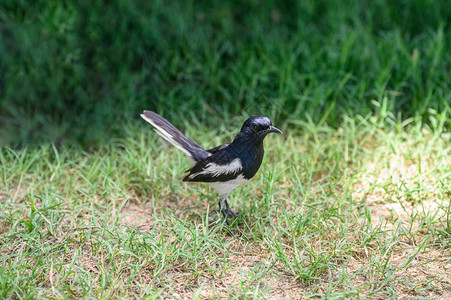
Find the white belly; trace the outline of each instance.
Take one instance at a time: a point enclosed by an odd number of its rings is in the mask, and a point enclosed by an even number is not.
[[[209,184],[221,195],[225,195],[232,191],[234,189],[250,181],[246,179],[241,175],[240,174],[237,178],[226,182],[210,182]]]

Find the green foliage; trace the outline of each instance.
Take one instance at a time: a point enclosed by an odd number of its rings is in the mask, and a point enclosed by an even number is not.
[[[23,144],[32,141],[76,141],[88,146],[122,135],[122,126],[127,122],[137,122],[138,113],[145,108],[172,115],[171,121],[195,117],[205,123],[217,124],[230,114],[267,114],[277,120],[310,118],[317,123],[341,124],[343,114],[365,114],[373,112],[372,100],[380,102],[387,97],[389,111],[402,113],[403,117],[418,116],[427,121],[429,107],[440,112],[451,100],[449,89],[451,61],[449,19],[451,8],[447,0],[359,1],[147,1],[45,1],[5,0],[0,7],[0,144]]]

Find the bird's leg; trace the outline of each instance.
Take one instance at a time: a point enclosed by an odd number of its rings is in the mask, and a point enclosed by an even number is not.
[[[227,199],[227,195],[221,195],[221,199],[219,205],[219,209],[220,211],[227,220],[227,216],[233,217],[234,218],[238,216],[238,213],[236,213],[231,210],[229,205],[226,199]]]
[[[227,198],[227,194],[223,195],[221,195],[221,198],[219,204],[219,210],[222,214],[225,219],[227,225],[230,226],[230,222],[228,220],[227,215],[227,211],[225,207],[226,203],[227,203],[226,198]]]
[[[226,208],[226,212],[229,216],[236,217],[238,216],[238,213],[234,212],[231,210],[227,201],[228,200],[224,200]]]
[[[219,210],[222,214],[226,220],[227,226],[230,226],[229,219],[227,217],[227,210],[224,206],[226,205],[227,201],[227,195],[221,195],[221,200],[219,202]]]
[[[228,214],[229,216],[231,211],[226,199],[227,197],[227,194],[223,195],[221,195],[221,199],[219,203],[219,209],[223,216],[228,227],[230,227],[231,224],[228,218]],[[235,231],[233,229],[229,229],[229,231],[232,235],[236,235]]]

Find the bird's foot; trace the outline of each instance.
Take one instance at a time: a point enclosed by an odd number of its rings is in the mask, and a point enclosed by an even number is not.
[[[235,218],[239,216],[240,214],[241,213],[237,212],[232,211],[229,207],[229,209],[218,210],[214,210],[210,213],[215,215],[220,214],[221,214],[221,212],[224,217],[228,216],[227,217]]]
[[[223,211],[225,211],[224,213],[228,216],[233,217],[231,218],[235,218],[239,216],[239,213],[232,211],[228,206],[228,208]]]
[[[227,226],[227,228],[225,228],[227,233],[228,233],[232,236],[236,236],[237,237],[239,236],[234,229],[231,228],[231,224],[232,226],[234,222],[230,222],[228,218],[226,216],[225,218],[225,222]]]

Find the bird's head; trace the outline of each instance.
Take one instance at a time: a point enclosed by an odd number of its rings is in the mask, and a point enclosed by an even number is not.
[[[239,136],[245,137],[249,139],[263,140],[266,135],[271,132],[278,133],[283,133],[279,129],[273,126],[269,118],[265,116],[254,116],[246,120],[243,125],[239,134]]]

